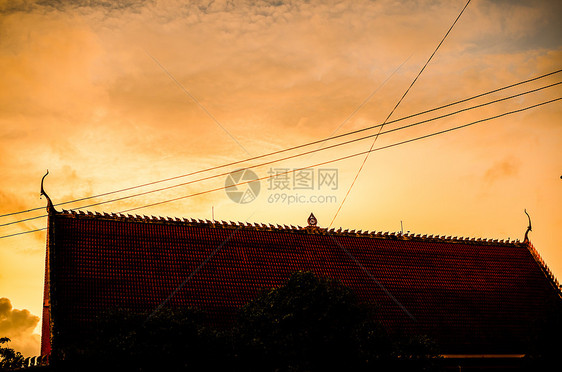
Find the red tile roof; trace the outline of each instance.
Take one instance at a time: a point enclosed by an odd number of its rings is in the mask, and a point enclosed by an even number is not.
[[[52,335],[70,335],[87,328],[99,313],[116,306],[133,310],[151,312],[159,306],[195,306],[207,311],[216,323],[225,323],[231,320],[239,307],[253,298],[261,288],[281,285],[293,271],[304,270],[337,279],[354,289],[362,300],[379,304],[381,321],[387,325],[429,335],[440,344],[444,353],[457,354],[522,354],[534,321],[541,317],[544,303],[552,299],[559,301],[561,297],[560,287],[532,245],[515,241],[504,241],[374,232],[330,230],[314,227],[294,227],[190,220],[63,211],[49,214],[48,259],[46,279],[46,303],[43,328],[42,355],[50,351]]]

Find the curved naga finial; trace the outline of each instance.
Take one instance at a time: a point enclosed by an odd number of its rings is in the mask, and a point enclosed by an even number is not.
[[[52,202],[50,198],[47,194],[44,189],[44,180],[49,173],[48,169],[46,173],[42,178],[41,183],[41,190],[40,195],[43,196],[43,195],[46,197],[47,201],[47,206],[46,208],[48,213],[50,214],[54,212],[55,212],[55,210]]]
[[[529,215],[526,211],[526,208],[524,211],[527,216],[529,221],[529,225],[525,233],[524,239],[523,243],[529,243],[528,234],[532,229],[531,220]]]

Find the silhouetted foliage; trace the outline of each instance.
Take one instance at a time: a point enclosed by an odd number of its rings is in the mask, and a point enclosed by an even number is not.
[[[17,352],[13,349],[6,346],[0,346],[0,370],[9,370],[18,368],[22,367],[24,363],[24,359],[23,355],[19,352]],[[10,343],[10,339],[6,337],[2,337],[0,340],[0,345]]]
[[[256,298],[241,309],[237,320],[231,327],[220,329],[212,328],[203,313],[195,309],[163,309],[154,314],[137,314],[123,309],[110,311],[101,315],[87,338],[91,341],[86,345],[65,345],[64,354],[55,359],[54,366],[59,360],[61,369],[97,370],[110,368],[125,371],[181,370],[202,371],[225,369],[235,371],[315,371],[338,370],[372,370],[378,367],[407,367],[409,371],[426,369],[437,354],[431,342],[423,337],[412,338],[388,333],[374,318],[375,307],[371,304],[360,303],[351,289],[336,281],[319,277],[309,272],[297,272],[292,275],[284,286],[262,291]]]
[[[219,334],[207,325],[204,314],[196,309],[163,309],[154,314],[138,314],[127,310],[119,309],[111,310],[99,317],[96,323],[96,330],[92,334],[86,347],[73,347],[69,344],[65,349],[64,360],[58,360],[61,367],[70,370],[77,366],[96,371],[111,365],[113,369],[128,371],[183,370],[198,370],[202,365],[212,366],[218,363],[217,355],[225,355]]]
[[[292,275],[284,286],[264,291],[255,299],[241,309],[239,320],[234,332],[235,342],[239,358],[238,363],[244,370],[267,371],[314,371],[337,370],[360,370],[399,364],[406,365],[412,370],[418,367],[422,369],[431,365],[431,361],[437,354],[432,342],[428,338],[396,337],[388,333],[380,324],[374,320],[375,305],[360,303],[352,290],[337,281],[325,278],[320,278],[309,272],[297,272]]]

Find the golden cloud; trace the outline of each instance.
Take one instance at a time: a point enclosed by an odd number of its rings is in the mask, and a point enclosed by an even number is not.
[[[11,339],[9,346],[15,350],[20,352],[25,356],[35,356],[40,345],[40,340],[39,335],[32,333],[39,321],[39,317],[32,314],[27,310],[23,310],[13,309],[10,300],[6,298],[0,298],[0,335]]]

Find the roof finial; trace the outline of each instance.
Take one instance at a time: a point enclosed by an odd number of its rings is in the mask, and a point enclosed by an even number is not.
[[[316,227],[317,223],[317,220],[315,216],[314,216],[312,212],[308,218],[308,226],[311,227]]]
[[[48,169],[46,173],[42,178],[41,183],[41,190],[40,195],[43,196],[43,195],[46,197],[47,201],[47,205],[46,209],[49,214],[56,212],[56,211],[50,198],[47,194],[44,189],[44,180],[49,173]]]
[[[526,209],[524,209],[524,211],[527,216],[529,221],[529,225],[526,230],[523,243],[529,243],[528,234],[532,229],[531,220],[529,215],[526,211]]]

